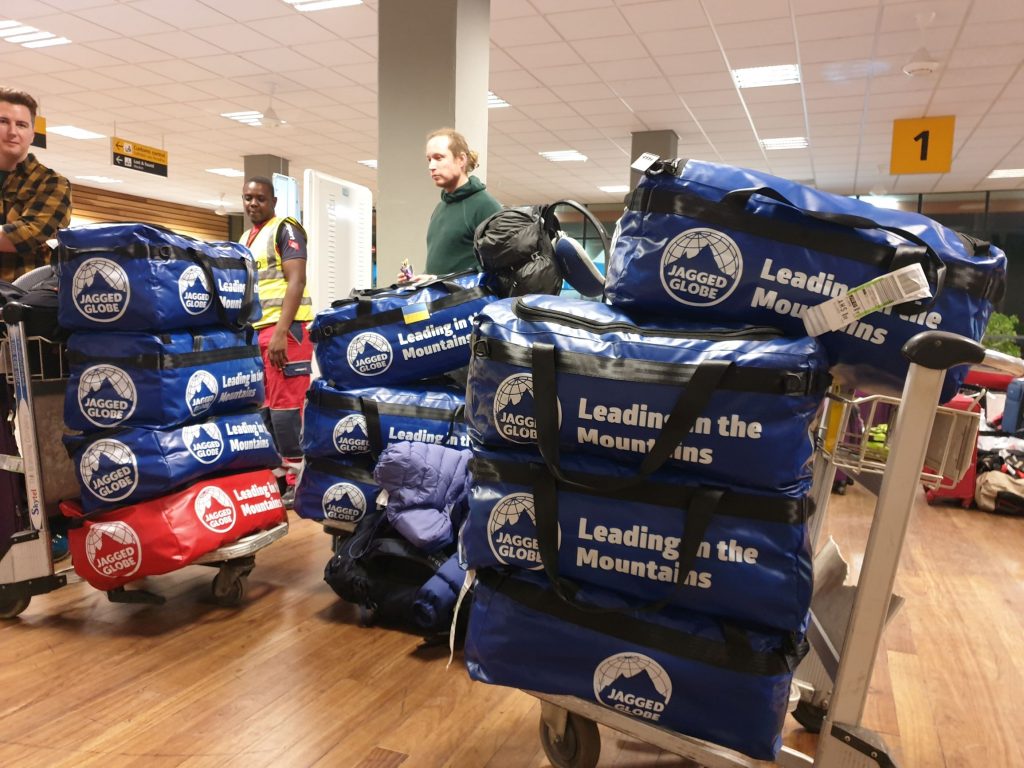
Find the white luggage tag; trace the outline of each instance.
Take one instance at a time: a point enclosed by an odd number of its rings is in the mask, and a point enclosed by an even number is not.
[[[915,263],[886,274],[850,289],[844,294],[807,309],[802,316],[805,328],[809,336],[818,336],[831,331],[836,331],[866,315],[894,305],[929,297],[931,294],[923,268]]]

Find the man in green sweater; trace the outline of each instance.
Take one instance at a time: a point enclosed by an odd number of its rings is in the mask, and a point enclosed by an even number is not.
[[[429,134],[426,149],[429,173],[436,186],[442,188],[441,199],[431,216],[426,237],[427,247],[426,273],[436,275],[479,268],[473,250],[473,235],[478,224],[503,208],[501,204],[485,190],[485,186],[477,177],[468,175],[478,166],[478,153],[469,149],[464,135],[450,128],[444,128]]]

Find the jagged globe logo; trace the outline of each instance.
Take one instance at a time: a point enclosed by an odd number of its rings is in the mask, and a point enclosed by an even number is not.
[[[532,494],[521,492],[515,492],[505,496],[496,502],[492,508],[487,521],[488,542],[495,557],[502,564],[518,566],[531,570],[543,569],[538,543],[534,501]],[[558,537],[560,545],[561,536],[559,531]]]
[[[182,428],[182,439],[189,453],[203,464],[211,464],[217,461],[222,455],[225,443],[221,432],[216,422],[196,425],[190,425]]]
[[[509,441],[519,443],[537,442],[534,393],[532,375],[528,373],[517,373],[507,377],[496,388],[493,403],[493,416],[496,429],[503,438]],[[556,396],[557,420],[561,425],[561,406]]]
[[[129,577],[138,571],[142,562],[142,550],[140,538],[133,528],[123,521],[93,523],[89,525],[85,541],[85,552],[87,560],[97,573],[109,577]]]
[[[187,266],[178,279],[178,286],[179,298],[184,309],[191,315],[199,315],[209,307],[211,300],[210,286],[206,276],[201,268],[194,264]]]
[[[357,522],[364,516],[367,505],[365,495],[356,485],[346,482],[341,482],[333,485],[326,491],[322,499],[322,509],[325,516],[330,519],[346,522]]]
[[[743,269],[742,254],[736,242],[724,233],[709,228],[694,228],[683,232],[673,238],[666,246],[662,254],[660,276],[663,287],[669,296],[680,303],[696,307],[706,307],[716,305],[728,297],[740,282]]]
[[[100,428],[108,428],[124,422],[131,417],[135,410],[137,402],[137,390],[131,377],[121,368],[105,364],[99,364],[86,369],[80,376],[77,392],[80,411],[89,422]]]
[[[139,479],[136,455],[128,446],[117,440],[105,438],[97,440],[87,447],[79,460],[79,471],[84,486],[95,496],[105,502],[111,502],[125,499],[136,489]]]
[[[340,453],[366,453],[371,449],[368,437],[368,429],[365,417],[360,414],[349,414],[338,420],[334,428],[332,438],[336,450]]]
[[[632,652],[624,652],[608,657],[598,664],[593,677],[594,695],[598,702],[612,708],[643,719],[657,721],[671,699],[672,693],[672,681],[665,669],[655,660],[646,655]]]
[[[214,533],[225,533],[231,530],[234,526],[236,518],[236,511],[231,498],[226,491],[217,486],[209,485],[202,488],[196,496],[194,503],[194,511],[200,523]]]
[[[130,286],[127,274],[121,266],[112,260],[104,258],[89,258],[80,264],[74,274],[72,281],[72,299],[77,310],[84,316],[93,321],[103,323],[114,322],[124,314],[130,301]]]
[[[216,377],[208,371],[202,369],[193,373],[187,382],[185,394],[186,404],[190,412],[194,416],[201,415],[210,409],[216,401],[219,394],[219,385]]]
[[[365,332],[357,335],[351,340],[347,348],[347,360],[353,371],[362,375],[369,376],[379,375],[387,371],[391,364],[394,356],[390,342],[383,335],[373,332]]]

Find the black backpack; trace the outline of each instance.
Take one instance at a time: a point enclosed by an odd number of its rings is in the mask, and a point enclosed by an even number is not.
[[[555,210],[558,206],[569,206],[580,212],[600,233],[606,254],[608,250],[607,234],[602,224],[583,206],[573,201],[563,200],[551,204],[506,208],[490,216],[477,226],[474,236],[474,252],[485,276],[485,284],[495,294],[505,298],[533,293],[559,295],[564,279],[584,295],[599,295],[604,282],[581,247],[562,232]],[[588,279],[577,284],[575,275],[586,275]],[[597,292],[592,292],[597,278]]]

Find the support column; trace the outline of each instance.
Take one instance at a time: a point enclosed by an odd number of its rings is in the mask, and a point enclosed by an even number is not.
[[[244,165],[244,175],[238,186],[238,194],[241,198],[242,188],[247,180],[254,176],[263,176],[272,180],[274,172],[288,176],[289,160],[274,155],[262,154],[260,155],[247,155],[243,157]],[[243,210],[244,222],[243,231],[251,227],[251,222]]]
[[[673,130],[657,130],[632,133],[631,150],[631,163],[635,161],[640,155],[646,152],[656,154],[663,159],[672,159],[677,156],[678,146],[678,136]],[[641,177],[640,172],[630,169],[630,188],[635,188]]]
[[[489,40],[490,0],[387,0],[378,6],[378,185],[376,205],[377,284],[384,285],[392,283],[403,259],[408,258],[418,274],[424,270],[426,257],[426,231],[431,214],[441,195],[428,176],[425,152],[426,134],[441,127],[453,127],[465,135],[471,148],[480,154],[481,168],[474,174],[485,180],[487,147],[487,85],[489,69]]]

